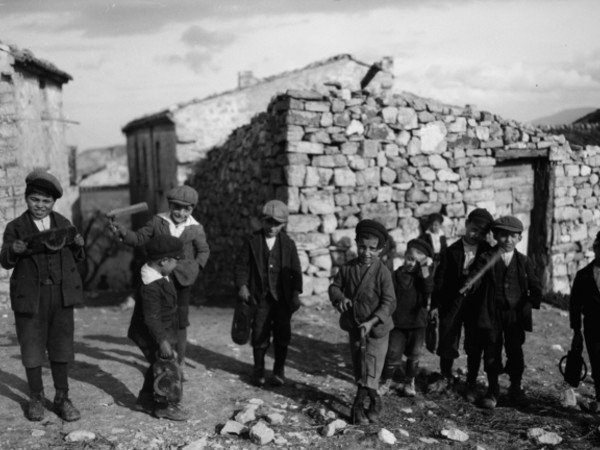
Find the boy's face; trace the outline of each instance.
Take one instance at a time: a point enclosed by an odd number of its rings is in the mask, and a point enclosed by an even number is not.
[[[270,217],[263,217],[262,222],[264,233],[266,237],[271,238],[276,237],[283,229],[287,223],[282,223]]]
[[[363,237],[356,239],[357,248],[357,252],[360,263],[364,265],[370,265],[374,259],[378,258],[382,250],[379,246],[379,242],[378,238],[374,237]]]
[[[521,233],[517,232],[512,232],[505,230],[497,230],[494,234],[494,238],[497,242],[502,252],[513,252],[517,244],[521,241],[522,237]]]
[[[440,231],[441,227],[441,223],[440,222],[436,220],[431,223],[429,227],[429,231],[430,231],[435,234],[436,234]]]
[[[175,224],[179,224],[185,222],[191,214],[193,210],[193,205],[184,205],[176,203],[169,203],[170,215],[171,219]]]
[[[55,203],[55,199],[51,196],[37,192],[33,192],[26,197],[26,203],[29,211],[32,216],[37,220],[43,219],[48,216],[53,209]]]
[[[164,258],[160,260],[159,265],[159,270],[162,276],[165,276],[171,274],[176,267],[177,266],[178,258],[170,257],[166,258]]]
[[[410,270],[411,270],[417,266],[417,264],[422,264],[426,260],[427,256],[422,252],[411,246],[406,252],[405,257],[405,267]]]
[[[466,226],[464,238],[465,242],[470,245],[476,245],[480,243],[484,239],[485,235],[485,229],[476,223],[471,221],[467,221]]]

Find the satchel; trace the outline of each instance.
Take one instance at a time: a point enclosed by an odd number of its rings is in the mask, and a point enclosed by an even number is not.
[[[153,364],[152,370],[155,378],[153,386],[155,396],[169,403],[180,403],[183,391],[182,380],[182,374],[181,369],[174,355],[171,359],[165,359],[157,355],[157,359]]]
[[[559,369],[565,380],[571,387],[578,387],[579,383],[584,380],[587,374],[587,367],[582,355],[582,351],[571,349],[566,355],[562,357],[559,363]],[[563,369],[563,361],[565,363]]]
[[[438,345],[439,337],[439,333],[438,320],[435,318],[431,318],[428,322],[426,329],[425,342],[426,349],[430,352],[435,354]]]
[[[233,342],[239,345],[244,345],[249,342],[256,308],[255,306],[247,304],[240,300],[238,300],[235,307],[231,330],[231,335]]]

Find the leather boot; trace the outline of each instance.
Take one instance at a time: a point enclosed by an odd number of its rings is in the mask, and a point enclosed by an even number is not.
[[[29,402],[27,406],[26,413],[28,420],[33,421],[39,421],[43,420],[45,411],[44,406],[45,397],[43,391],[36,393],[31,393]]]
[[[254,365],[252,377],[252,381],[255,386],[261,387],[265,385],[265,377],[264,373],[265,361],[265,357],[267,349],[258,348],[254,348],[253,351]]]
[[[493,409],[496,407],[499,394],[498,374],[488,374],[488,388],[487,392],[482,400],[481,406],[485,409]]]
[[[53,405],[54,407],[54,411],[65,421],[70,422],[79,420],[81,416],[80,412],[74,406],[71,401],[68,397],[68,391],[64,390],[57,390]]]
[[[279,386],[283,386],[285,382],[285,378],[284,374],[285,368],[285,363],[287,355],[288,347],[286,346],[274,346],[274,355],[275,359],[273,369],[273,376],[271,382],[272,385],[277,387]]]
[[[367,395],[367,389],[359,385],[357,392],[351,411],[351,420],[352,424],[357,425],[369,425],[369,420],[365,414],[364,405],[364,401]]]
[[[367,417],[370,422],[374,423],[378,422],[382,409],[382,400],[378,393],[376,389],[368,389],[368,393],[370,400],[370,404],[369,408],[367,412]]]
[[[444,378],[451,379],[453,378],[452,369],[454,360],[451,358],[440,358],[440,370],[441,374]]]

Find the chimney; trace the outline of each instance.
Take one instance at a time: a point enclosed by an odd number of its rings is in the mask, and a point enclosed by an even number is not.
[[[253,72],[249,70],[245,70],[247,71],[242,71],[238,72],[238,88],[245,88],[253,85],[257,83],[258,80],[253,76]]]

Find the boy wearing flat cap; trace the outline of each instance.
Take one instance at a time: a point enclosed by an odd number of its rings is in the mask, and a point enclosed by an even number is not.
[[[113,224],[117,233],[124,243],[136,247],[141,247],[150,239],[159,235],[167,235],[179,238],[183,243],[184,252],[173,273],[173,279],[177,292],[177,301],[179,317],[179,329],[177,335],[177,352],[182,371],[185,364],[185,360],[187,341],[187,329],[190,325],[189,318],[189,306],[192,287],[202,270],[206,265],[210,252],[203,226],[191,215],[198,201],[198,194],[191,186],[183,185],[171,189],[168,193],[169,211],[157,214],[143,227],[134,232],[117,223]]]
[[[353,424],[363,425],[378,421],[382,408],[382,402],[378,392],[380,378],[383,368],[388,347],[389,332],[394,326],[392,318],[396,303],[391,273],[380,260],[379,256],[388,237],[387,229],[379,222],[367,219],[359,222],[356,227],[357,258],[353,259],[340,267],[329,288],[330,301],[340,313],[340,327],[349,333],[349,340],[355,380],[357,384],[357,391],[351,411],[351,420]],[[365,412],[364,403],[369,397],[369,409]]]
[[[25,409],[28,420],[37,421],[43,420],[45,399],[42,380],[42,366],[48,354],[55,389],[54,410],[64,421],[74,421],[80,419],[80,413],[73,405],[68,396],[68,363],[74,360],[74,305],[82,300],[82,282],[75,263],[84,259],[84,240],[67,218],[53,211],[56,200],[62,196],[62,188],[57,178],[44,170],[35,170],[26,177],[25,198],[28,210],[9,223],[5,229],[0,257],[0,263],[4,269],[13,269],[10,284],[11,305],[15,315],[16,330],[30,393],[30,401]],[[47,238],[51,233],[55,233],[55,239]]]
[[[483,253],[490,250],[492,246],[485,240],[494,218],[485,208],[476,208],[467,215],[465,226],[465,233],[462,238],[451,245],[443,254],[436,272],[434,283],[435,288],[432,300],[432,317],[439,316],[439,342],[437,354],[440,358],[440,370],[443,377],[450,382],[454,379],[452,371],[454,360],[458,358],[462,327],[465,327],[465,341],[464,346],[467,353],[467,387],[465,391],[465,398],[470,402],[474,402],[476,394],[476,382],[481,362],[481,353],[478,345],[473,346],[474,307],[477,303],[476,293],[471,293],[467,299],[459,293],[467,278],[472,263]]]
[[[493,222],[491,226],[493,236],[497,243],[492,249],[482,254],[472,265],[467,283],[473,282],[473,293],[480,287],[482,291],[477,293],[477,304],[474,310],[475,337],[474,345],[479,344],[479,351],[483,353],[484,365],[488,380],[488,390],[482,401],[482,407],[489,409],[495,408],[499,394],[498,376],[502,371],[502,348],[506,353],[506,364],[503,370],[510,376],[509,401],[518,402],[525,399],[521,384],[524,370],[524,357],[522,347],[525,341],[525,331],[532,331],[532,308],[539,308],[541,300],[541,286],[528,258],[516,249],[516,245],[520,242],[524,228],[520,220],[513,216],[503,216]]]
[[[394,325],[389,335],[389,345],[382,375],[382,386],[379,393],[386,393],[390,389],[394,375],[401,364],[403,355],[407,357],[405,376],[405,381],[400,388],[400,392],[406,396],[411,397],[416,396],[415,383],[415,378],[418,372],[419,362],[425,340],[426,329],[428,320],[429,301],[433,288],[433,261],[434,251],[429,243],[421,239],[413,239],[407,243],[407,249],[405,255],[405,263],[394,272],[393,278],[396,300],[396,308],[392,316]]]
[[[139,299],[135,305],[127,336],[137,344],[150,366],[146,371],[142,388],[139,393],[136,408],[149,414],[153,413],[156,417],[179,421],[188,418],[179,405],[181,398],[166,398],[156,390],[155,366],[158,360],[174,360],[176,354],[174,350],[177,340],[179,315],[178,313],[176,288],[170,276],[174,272],[183,253],[183,243],[178,238],[164,234],[160,234],[148,240],[145,246],[148,261],[141,269],[142,284],[139,290]],[[181,380],[176,378],[172,383],[179,384]]]
[[[274,356],[271,384],[277,388],[285,384],[285,364],[291,336],[291,317],[300,307],[299,295],[302,291],[302,272],[295,243],[284,231],[289,215],[287,206],[279,200],[270,200],[262,208],[262,228],[248,237],[243,244],[235,264],[234,278],[238,294],[238,300],[256,307],[252,324],[251,339],[254,363],[252,380],[255,385],[261,387],[265,385],[265,358],[272,336],[273,340]]]

